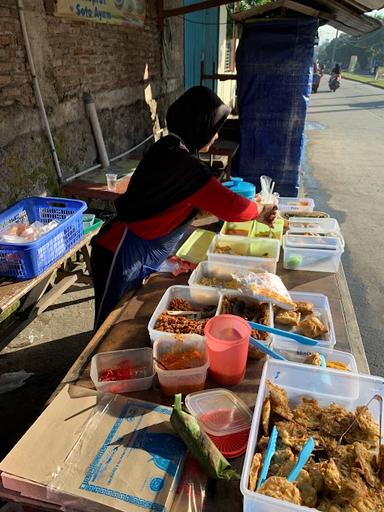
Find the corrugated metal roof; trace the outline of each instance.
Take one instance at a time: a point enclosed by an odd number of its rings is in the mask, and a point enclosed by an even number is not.
[[[384,0],[297,0],[293,1],[289,0],[277,0],[271,3],[233,14],[233,20],[241,22],[256,17],[278,8],[282,7],[320,18],[324,20],[332,26],[342,31],[352,35],[359,35],[376,30],[382,26],[381,22],[374,18],[365,15],[365,13],[375,9],[380,9],[384,7]]]

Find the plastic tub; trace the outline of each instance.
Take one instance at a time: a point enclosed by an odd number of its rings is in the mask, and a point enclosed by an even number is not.
[[[326,361],[341,362],[348,366],[348,367],[352,373],[358,373],[357,363],[353,355],[349,353],[331,349],[320,346],[304,346],[295,342],[283,341],[282,339],[278,339],[272,342],[271,348],[283,356],[289,361],[303,364],[308,356],[314,353],[318,353],[324,356]]]
[[[148,324],[148,330],[152,343],[158,339],[176,340],[181,338],[184,339],[189,339],[202,340],[204,336],[196,334],[177,334],[160,331],[155,329],[156,322],[161,313],[167,310],[170,303],[173,298],[181,298],[191,302],[191,304],[198,307],[212,305],[218,306],[220,295],[217,289],[205,287],[193,287],[177,285],[167,289],[155,310]]]
[[[210,319],[206,325],[204,331],[207,344],[210,366],[210,374],[213,380],[218,383],[226,386],[239,384],[244,378],[248,353],[249,338],[251,333],[251,329],[248,323],[242,318],[232,315],[221,315]]]
[[[298,233],[292,233],[289,229],[285,236],[285,246],[292,248],[306,248],[318,250],[323,250],[336,251],[342,249],[343,245],[340,237],[335,234],[335,236],[308,236],[304,234]]]
[[[201,229],[195,229],[192,233],[177,251],[176,256],[184,260],[192,263],[197,264],[207,259],[207,251],[216,233],[207,230]]]
[[[315,203],[313,199],[309,198],[289,197],[279,197],[278,205],[279,211],[283,213],[288,212],[313,212]]]
[[[162,392],[165,396],[172,396],[177,393],[185,394],[204,389],[206,378],[207,370],[209,366],[208,356],[204,339],[196,340],[186,340],[182,342],[177,342],[164,339],[159,339],[154,343],[153,352],[154,356],[157,360],[163,355],[170,352],[181,353],[192,349],[196,349],[201,353],[204,364],[196,368],[177,370],[166,370],[155,362],[154,363]]]
[[[228,390],[218,388],[189,394],[185,399],[185,404],[190,413],[197,417],[202,426],[207,433],[214,436],[224,436],[241,432],[250,428],[252,420],[252,413],[245,403],[239,399],[236,395]]]
[[[249,221],[247,222],[224,222],[224,223],[220,232],[221,235],[237,236],[250,237],[253,230],[254,221]]]
[[[152,385],[154,374],[152,355],[152,348],[138,348],[100,353],[93,356],[91,362],[90,377],[97,391],[105,392],[120,393],[139,391],[149,389]],[[112,369],[126,368],[127,366],[137,370],[135,372],[137,378],[122,380],[99,381],[100,374],[105,370]]]
[[[236,281],[232,277],[232,273],[241,273],[244,268],[238,265],[224,264],[210,261],[206,261],[200,263],[192,273],[188,281],[189,286],[197,287],[198,286],[217,288],[223,290],[232,290],[238,288],[231,288],[229,284],[236,286]],[[216,287],[214,284],[201,284],[200,282],[202,278],[208,278],[215,279],[219,282],[223,282],[222,287],[219,283]],[[226,280],[229,283],[225,284]]]
[[[216,235],[211,244],[208,250],[208,261],[218,263],[239,265],[245,268],[257,271],[264,270],[275,274],[280,251],[280,244],[278,240],[263,238],[251,238],[236,236],[230,236]],[[215,253],[217,247],[229,247],[235,254]]]
[[[340,233],[340,227],[337,220],[332,218],[321,218],[291,217],[288,222],[289,229],[291,232],[300,233],[310,232],[315,233],[323,233],[323,234],[332,232],[336,233]]]
[[[283,239],[284,257],[283,265],[285,269],[308,271],[334,273],[338,271],[341,259],[344,249],[340,241],[338,249],[333,250],[323,249],[315,249],[300,247],[291,247],[286,242],[286,234]]]
[[[284,219],[277,219],[274,224],[272,230],[266,225],[262,223],[255,221],[253,227],[252,232],[250,236],[253,237],[260,237],[269,238],[270,232],[272,232],[272,238],[278,239],[280,243],[282,242],[284,227]]]
[[[313,512],[314,508],[302,507],[253,492],[248,489],[249,473],[253,456],[255,452],[260,425],[263,402],[267,394],[266,381],[268,380],[285,389],[292,404],[296,403],[302,396],[316,399],[321,406],[326,406],[334,402],[343,406],[350,410],[354,410],[357,406],[366,405],[376,393],[384,398],[384,387],[383,378],[337,371],[314,370],[311,366],[273,360],[269,360],[264,366],[257,397],[248,445],[241,477],[240,488],[244,498],[243,503],[243,510],[247,512],[295,512],[299,511]],[[377,423],[379,422],[380,410],[378,402],[374,401],[368,406]]]
[[[336,344],[336,340],[333,321],[329,302],[327,296],[321,294],[292,291],[289,291],[290,296],[294,302],[308,302],[314,304],[314,312],[328,329],[328,333],[323,335],[317,339],[319,346],[331,348]],[[275,327],[291,332],[295,332],[297,328],[279,324],[274,320]],[[274,335],[274,339],[277,341],[287,341],[287,339],[283,337]],[[296,344],[293,340],[290,344],[294,345]]]

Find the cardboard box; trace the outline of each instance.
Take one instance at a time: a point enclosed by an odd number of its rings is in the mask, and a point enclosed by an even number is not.
[[[156,404],[130,399],[120,395],[101,394],[75,386],[66,386],[0,464],[3,485],[25,496],[80,510],[114,510],[133,512],[141,510],[168,511],[171,507],[186,452],[185,446],[173,431],[169,421],[171,409]]]

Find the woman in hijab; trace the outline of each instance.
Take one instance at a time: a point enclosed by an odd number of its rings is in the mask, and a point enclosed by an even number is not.
[[[266,206],[248,200],[224,187],[212,174],[209,167],[198,159],[198,152],[208,151],[230,111],[217,95],[205,87],[199,86],[190,89],[171,105],[167,113],[167,125],[169,134],[155,143],[142,159],[132,177],[127,190],[115,203],[117,215],[100,232],[94,239],[91,260],[95,292],[95,328],[99,327],[124,293],[139,286],[145,276],[158,267],[172,252],[183,235],[188,224],[200,210],[208,211],[222,220],[231,221],[244,221],[256,219],[271,226],[276,216],[276,207]]]

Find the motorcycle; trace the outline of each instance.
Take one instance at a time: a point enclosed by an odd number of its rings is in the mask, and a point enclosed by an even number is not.
[[[329,87],[331,92],[335,92],[340,86],[340,82],[341,80],[340,75],[332,75],[329,80]]]

